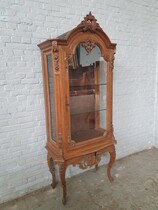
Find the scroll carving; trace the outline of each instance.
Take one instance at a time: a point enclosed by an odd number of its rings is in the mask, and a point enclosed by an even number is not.
[[[99,165],[98,164],[101,160],[101,156],[104,155],[105,151],[101,151],[88,155],[84,156],[83,158],[78,161],[78,163],[73,164],[75,165],[79,165],[79,168],[84,169],[89,168],[95,165]]]
[[[110,55],[109,54],[104,57],[107,62],[109,62],[109,66],[110,68],[109,67],[110,71],[113,71],[114,65],[114,58],[115,60],[114,54],[116,53],[114,53]]]
[[[76,145],[76,142],[73,140],[70,140],[69,144],[72,148],[73,147]]]
[[[90,11],[89,14],[84,17],[84,19],[78,26],[78,27],[82,27],[82,31],[84,32],[89,31],[93,33],[98,29],[99,29],[103,30],[101,28],[97,22],[97,20],[95,18],[91,13]]]
[[[74,147],[76,144],[76,142],[75,141],[71,139],[71,137],[70,133],[67,137],[68,144],[70,147]]]
[[[85,40],[87,41],[82,42],[82,46],[84,47],[88,54],[92,51],[93,48],[95,48],[96,44],[94,43],[90,40]]]
[[[57,45],[57,42],[55,41],[52,42],[53,52],[53,57],[54,61],[55,71],[58,72],[59,70],[59,53]]]
[[[79,168],[84,169],[89,168],[87,167],[91,167],[96,164],[95,163],[96,160],[94,155],[88,155],[90,156],[85,156],[79,163]]]

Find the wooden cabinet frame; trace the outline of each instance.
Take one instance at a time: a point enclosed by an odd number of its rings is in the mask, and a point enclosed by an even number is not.
[[[48,152],[48,164],[50,171],[52,174],[52,187],[54,188],[56,185],[55,169],[54,165],[58,163],[60,177],[63,188],[63,204],[66,204],[66,186],[65,173],[68,165],[79,165],[80,168],[84,169],[93,165],[97,168],[102,155],[109,151],[110,157],[110,161],[107,168],[107,174],[111,182],[113,180],[110,171],[115,160],[115,148],[114,144],[116,143],[113,132],[112,117],[112,95],[113,73],[114,57],[116,44],[112,43],[108,37],[101,28],[93,15],[90,12],[79,25],[67,33],[55,39],[50,39],[38,45],[41,50],[42,59],[43,79],[44,86],[45,106],[46,118],[47,140],[46,148]],[[69,63],[73,61],[75,66],[75,53],[76,47],[80,42],[89,54],[96,45],[100,48],[101,54],[104,59],[107,63],[107,77],[106,100],[106,129],[103,135],[96,138],[89,139],[78,143],[71,139],[70,128],[70,104],[69,73]],[[47,61],[47,56],[51,54],[51,67],[52,65],[51,73],[53,76],[52,80],[54,87],[54,106],[55,110],[54,117],[56,119],[51,119],[51,113],[50,96],[51,92],[49,88],[49,79]],[[96,98],[95,102],[95,106],[98,106],[97,98],[99,94],[99,90],[96,86],[94,97]],[[55,123],[55,139],[52,138],[51,131],[52,127],[51,123]],[[95,114],[96,126],[99,130],[99,116],[96,110]],[[98,70],[95,71],[95,81],[97,81],[99,76]]]

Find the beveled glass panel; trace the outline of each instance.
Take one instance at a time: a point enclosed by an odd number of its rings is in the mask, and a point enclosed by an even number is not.
[[[85,140],[91,139],[103,136],[106,129],[106,90],[107,86],[106,82],[107,70],[107,64],[101,55],[100,50],[98,46],[92,47],[94,49],[91,49],[91,42],[87,49],[82,43],[77,46],[76,51],[71,60],[71,63],[69,63],[69,81],[70,103],[70,117],[71,135],[71,139],[77,142],[81,142]]]
[[[54,83],[53,79],[54,77],[53,72],[52,59],[52,55],[50,54],[46,56],[47,60],[47,65],[48,77],[49,93],[50,105],[50,109],[51,125],[51,134],[52,140],[55,140],[56,138],[56,127],[55,106],[54,91]]]

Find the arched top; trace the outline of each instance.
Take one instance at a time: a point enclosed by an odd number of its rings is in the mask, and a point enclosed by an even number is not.
[[[52,41],[56,41],[58,45],[67,45],[73,38],[76,34],[81,33],[89,33],[96,34],[102,39],[106,46],[106,48],[110,49],[114,49],[116,48],[116,44],[111,42],[109,38],[97,22],[97,19],[93,16],[91,12],[84,17],[84,20],[76,27],[70,31],[67,32],[59,36],[55,39],[50,39],[38,45],[41,49],[42,49],[51,45]]]

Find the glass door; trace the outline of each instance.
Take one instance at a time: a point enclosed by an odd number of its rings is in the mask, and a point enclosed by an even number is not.
[[[69,76],[70,110],[70,119],[71,139],[78,143],[87,140],[103,136],[106,129],[106,90],[107,86],[106,82],[107,78],[107,64],[101,55],[99,47],[94,45],[89,41],[89,43],[82,43],[77,46],[75,54],[73,56],[69,65]]]

